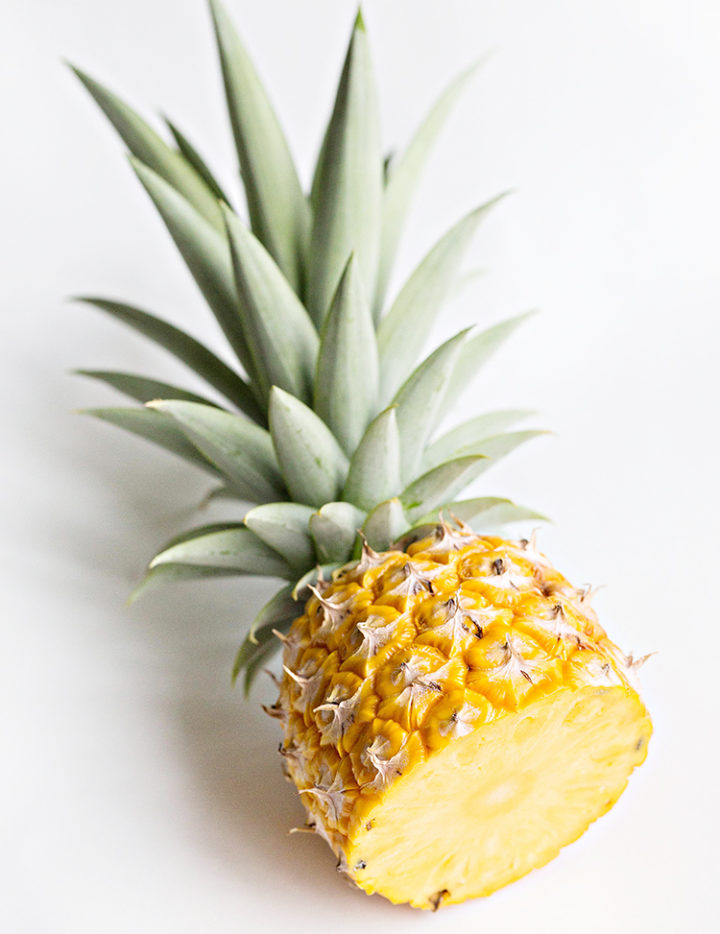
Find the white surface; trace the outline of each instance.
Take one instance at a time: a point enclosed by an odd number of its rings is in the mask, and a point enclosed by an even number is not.
[[[498,52],[458,109],[429,168],[400,258],[402,271],[463,211],[509,185],[519,189],[478,235],[474,258],[491,273],[453,307],[454,326],[538,306],[542,312],[478,381],[477,406],[532,404],[557,435],[515,455],[485,486],[552,514],[557,524],[542,533],[541,543],[574,580],[607,584],[596,602],[609,629],[627,650],[658,652],[642,674],[656,729],[648,759],[615,809],[550,866],[487,900],[426,917],[347,889],[320,841],[284,833],[302,814],[275,761],[276,727],[229,685],[229,664],[261,585],[207,584],[158,592],[128,611],[123,600],[155,546],[194,518],[189,507],[207,489],[203,477],[118,431],[71,415],[73,408],[115,400],[111,392],[65,375],[70,366],[107,366],[179,377],[174,363],[96,312],[63,302],[70,293],[96,293],[137,301],[218,343],[213,325],[149,203],[124,164],[118,139],[58,60],[67,55],[151,113],[161,108],[180,121],[232,185],[233,162],[206,10],[200,0],[5,0],[0,43],[2,226],[3,535],[2,770],[0,796],[4,930],[17,934],[363,931],[648,932],[709,931],[717,915],[717,725],[718,405],[720,8],[714,0],[367,1],[366,15],[379,67],[387,142],[401,144],[444,81],[488,47]],[[230,6],[269,83],[307,177],[353,15],[351,1],[230,0]]]

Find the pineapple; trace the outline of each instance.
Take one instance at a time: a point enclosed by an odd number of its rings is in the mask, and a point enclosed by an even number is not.
[[[177,245],[238,361],[230,367],[194,338],[160,318],[128,305],[96,298],[86,300],[166,348],[207,382],[210,397],[135,374],[83,370],[144,405],[89,411],[184,458],[214,477],[212,497],[249,504],[244,520],[193,527],[159,549],[134,596],[162,582],[234,575],[268,575],[284,584],[253,621],[235,659],[234,678],[243,673],[246,691],[275,650],[283,649],[278,700],[267,711],[282,726],[281,760],[307,811],[307,828],[325,838],[349,880],[394,902],[433,909],[492,892],[548,861],[612,806],[646,753],[652,725],[638,693],[636,670],[643,660],[625,656],[605,634],[590,605],[590,592],[572,587],[531,541],[477,533],[540,515],[500,497],[457,499],[493,463],[539,432],[511,429],[529,413],[502,411],[478,414],[443,434],[439,427],[482,364],[522,320],[522,315],[477,333],[462,330],[422,358],[426,336],[456,281],[463,254],[495,199],[462,217],[431,249],[390,303],[386,299],[388,280],[414,186],[444,120],[473,71],[464,72],[439,99],[404,152],[395,160],[382,160],[376,95],[365,27],[358,13],[309,195],[304,194],[277,117],[223,6],[212,0],[211,7],[249,217],[244,223],[193,144],[171,123],[169,144],[123,101],[79,70],[78,75],[129,147],[132,166]]]

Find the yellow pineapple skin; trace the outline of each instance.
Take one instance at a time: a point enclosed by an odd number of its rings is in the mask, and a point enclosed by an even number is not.
[[[454,529],[443,523],[430,535],[405,547],[377,554],[366,547],[360,561],[346,566],[320,584],[285,638],[280,695],[272,711],[283,723],[284,737],[280,749],[288,775],[297,786],[312,828],[328,842],[338,859],[338,868],[367,893],[379,892],[393,902],[433,909],[490,893],[548,861],[615,803],[634,767],[644,761],[653,726],[637,691],[633,658],[627,658],[606,635],[589,604],[589,593],[573,588],[529,542],[475,535],[467,526]]]

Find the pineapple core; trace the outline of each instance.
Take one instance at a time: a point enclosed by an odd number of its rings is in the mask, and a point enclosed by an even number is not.
[[[368,893],[378,892],[394,902],[432,909],[490,893],[549,861],[617,801],[633,768],[644,760],[652,726],[635,686],[635,662],[617,649],[597,622],[586,592],[574,589],[528,542],[510,542],[444,526],[404,549],[377,554],[366,548],[361,559],[318,587],[284,641],[284,675],[274,713],[283,723],[285,737],[281,747],[284,762],[308,812],[308,825],[328,841],[346,875]]]
[[[394,902],[408,902],[415,907],[431,908],[489,894],[555,857],[561,847],[578,838],[592,821],[609,810],[624,789],[630,772],[644,760],[650,726],[642,704],[627,690],[616,688],[566,689],[538,701],[521,712],[504,716],[452,743],[388,789],[383,801],[373,809],[371,819],[350,842],[346,858],[351,876],[367,893],[380,892]]]

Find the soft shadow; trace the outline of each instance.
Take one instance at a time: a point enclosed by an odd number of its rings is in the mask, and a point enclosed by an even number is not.
[[[147,703],[157,703],[179,747],[180,762],[189,777],[191,813],[182,815],[189,822],[196,846],[241,883],[250,851],[256,876],[267,880],[268,891],[282,893],[283,900],[293,897],[293,890],[317,899],[318,909],[344,911],[359,903],[389,912],[389,902],[368,898],[336,874],[334,857],[322,840],[307,833],[288,834],[290,828],[304,824],[305,814],[294,787],[284,779],[276,751],[280,736],[279,726],[262,712],[260,702],[273,703],[275,690],[266,676],[246,702],[241,688],[229,685],[233,655],[253,615],[272,591],[270,583],[241,578],[215,582],[179,585],[154,592],[127,611],[133,637],[146,646],[143,653],[164,685],[162,692],[146,695]],[[87,581],[94,580],[102,600],[129,592],[147,559],[164,539],[189,526],[215,520],[222,512],[222,504],[205,513],[193,508],[212,483],[196,471],[109,426],[79,426],[80,419],[69,431],[60,431],[52,444],[56,469],[65,474],[80,471],[91,499],[100,501],[97,514],[65,509],[47,517],[46,532],[51,545],[74,563]]]
[[[305,815],[294,786],[284,779],[276,750],[280,737],[279,727],[260,709],[258,696],[244,702],[239,688],[232,694],[198,680],[197,666],[188,658],[189,666],[185,681],[186,687],[178,694],[176,712],[183,731],[185,750],[198,793],[195,829],[197,840],[231,872],[239,871],[250,849],[254,866],[259,876],[268,880],[268,889],[283,893],[283,899],[291,898],[293,888],[307,897],[308,882],[312,881],[316,896],[327,907],[328,900],[347,905],[349,899],[367,897],[343,885],[335,870],[335,859],[321,839],[305,833],[288,834],[289,829],[304,825]],[[263,685],[257,694],[266,702],[274,699],[274,688]]]

